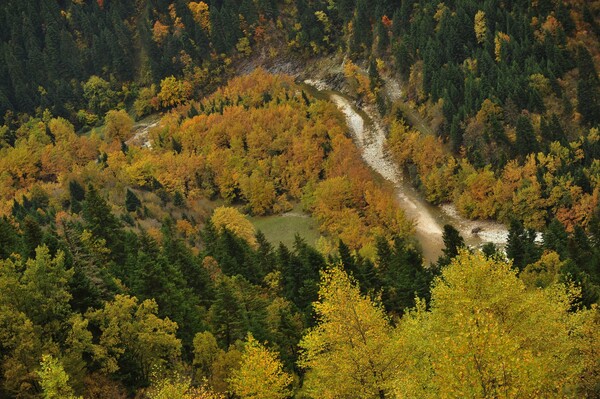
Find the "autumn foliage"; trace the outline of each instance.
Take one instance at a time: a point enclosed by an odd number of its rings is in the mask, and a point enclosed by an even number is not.
[[[593,128],[585,135],[569,143],[552,142],[547,153],[529,153],[522,164],[513,159],[500,170],[494,171],[491,166],[475,167],[465,158],[457,158],[444,151],[441,141],[431,136],[423,135],[411,128],[401,119],[392,124],[387,147],[395,161],[403,168],[414,167],[416,179],[428,200],[433,203],[454,202],[460,213],[469,218],[496,219],[507,222],[515,217],[523,221],[527,227],[541,230],[546,226],[547,220],[556,217],[570,232],[577,225],[586,226],[599,203],[600,188],[597,176],[598,160],[586,164],[580,147],[596,145],[600,137],[597,129]],[[590,176],[589,185],[586,190],[579,186],[572,175],[562,175],[568,166],[581,167],[585,176]],[[494,112],[494,107],[485,102],[477,119],[486,119],[482,114],[486,105],[485,113]]]
[[[220,197],[229,204],[242,202],[246,211],[258,216],[290,210],[292,203],[301,201],[319,222],[321,231],[334,239],[341,238],[354,249],[359,249],[373,242],[375,235],[390,237],[395,234],[409,235],[411,226],[395,202],[389,189],[373,182],[371,173],[363,163],[360,154],[348,134],[344,119],[333,104],[307,97],[291,78],[258,70],[249,75],[232,79],[230,83],[209,97],[167,114],[149,134],[151,148],[130,145],[125,153],[121,144],[132,136],[132,122],[124,111],[110,111],[106,118],[105,140],[101,141],[96,135],[76,136],[72,124],[62,119],[52,119],[47,124],[56,138],[54,144],[46,134],[46,123],[39,121],[24,125],[20,130],[22,137],[14,147],[2,149],[0,161],[3,213],[8,214],[14,199],[20,200],[36,183],[57,197],[64,196],[67,179],[79,178],[103,185],[118,183],[140,190],[153,190],[157,184],[169,195],[182,194],[190,200]],[[170,77],[163,80],[158,98],[165,107],[181,104],[191,95],[187,82]],[[192,110],[199,114],[190,118],[185,114]]]

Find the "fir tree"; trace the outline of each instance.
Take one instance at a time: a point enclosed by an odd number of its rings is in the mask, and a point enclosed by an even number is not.
[[[372,31],[370,19],[368,2],[365,0],[357,0],[356,12],[353,21],[353,34],[351,38],[351,50],[354,56],[359,56],[367,54],[371,51],[373,38],[372,37]]]
[[[523,157],[527,156],[529,154],[537,152],[539,148],[538,144],[533,127],[529,118],[523,115],[520,115],[517,121],[516,130],[516,140],[515,145],[517,153]]]
[[[443,254],[438,260],[438,267],[441,267],[449,265],[452,259],[457,256],[460,250],[466,247],[464,240],[459,231],[449,224],[443,225],[443,233],[442,237],[444,243]]]
[[[528,265],[535,262],[539,259],[540,253],[538,246],[535,242],[536,234],[534,230],[530,229],[525,229],[522,223],[517,220],[513,220],[510,225],[508,239],[506,249],[506,253],[508,258],[513,260],[513,266],[521,271]]]
[[[130,212],[135,212],[139,209],[141,208],[142,204],[141,202],[135,193],[134,193],[129,189],[127,189],[126,193],[126,197],[125,206],[127,211]]]
[[[577,53],[577,66],[579,71],[579,75],[577,83],[577,96],[578,104],[577,108],[586,123],[593,125],[600,123],[600,80],[594,66],[591,56],[588,51],[584,46],[580,46]]]

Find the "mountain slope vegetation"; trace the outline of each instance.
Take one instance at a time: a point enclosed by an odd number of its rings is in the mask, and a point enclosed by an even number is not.
[[[351,0],[136,0],[5,0],[0,8],[0,398],[284,399],[289,398],[595,398],[600,396],[600,52],[600,1]],[[469,248],[454,226],[443,226],[443,256],[426,265],[412,225],[396,201],[394,190],[364,163],[341,111],[331,102],[287,74],[320,79],[353,101],[386,129],[388,156],[431,204],[451,203],[467,218],[500,220],[510,228],[506,247]],[[246,216],[280,215],[299,208],[315,221],[321,237],[314,248],[297,235],[292,246],[269,242]],[[331,71],[318,71],[318,65],[336,65]]]

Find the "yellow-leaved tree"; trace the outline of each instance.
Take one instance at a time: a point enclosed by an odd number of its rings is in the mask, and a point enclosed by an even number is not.
[[[400,341],[393,338],[393,330],[381,305],[362,295],[356,283],[339,267],[335,267],[323,273],[318,302],[313,305],[318,319],[320,323],[308,332],[299,345],[302,350],[299,365],[307,370],[304,386],[305,393],[310,397],[322,399],[345,398],[367,399],[392,397],[392,387],[400,366]]]
[[[107,112],[105,118],[106,124],[105,135],[108,141],[111,141],[117,139],[121,141],[129,140],[134,123],[132,119],[125,110],[112,110]]]
[[[591,310],[570,311],[575,294],[572,289],[557,283],[544,289],[528,288],[517,276],[517,271],[504,261],[488,259],[482,254],[461,252],[434,282],[431,293],[431,309],[427,312],[423,303],[404,318],[398,329],[407,357],[406,372],[398,376],[397,393],[399,397],[440,398],[555,398],[579,397],[575,390],[580,374],[585,366],[581,349],[582,335],[592,316]]]
[[[51,355],[43,355],[40,369],[37,373],[40,379],[40,384],[43,391],[42,397],[45,399],[83,399],[80,397],[74,395],[73,390],[69,384],[69,376],[65,371],[61,363]]]
[[[116,373],[120,368],[120,359],[125,356],[137,369],[146,381],[150,376],[151,371],[158,367],[163,367],[167,369],[175,363],[181,353],[181,342],[176,336],[177,324],[167,318],[162,319],[157,316],[158,306],[154,299],[148,299],[141,302],[135,297],[117,294],[111,302],[106,302],[103,309],[87,311],[86,316],[100,333],[98,344],[93,347],[93,358],[100,366],[103,373],[110,374]]]
[[[223,207],[216,208],[210,220],[217,229],[221,229],[225,228],[248,242],[251,246],[256,247],[257,245],[255,234],[256,234],[255,228],[249,220],[235,208],[221,206]]]
[[[174,376],[165,378],[159,378],[155,379],[145,395],[149,399],[224,399],[223,395],[214,392],[205,386],[196,387],[192,387],[191,379],[174,374]]]
[[[474,21],[474,29],[476,37],[478,43],[483,44],[485,41],[487,31],[486,20],[485,12],[480,10],[475,14]]]
[[[236,395],[243,399],[283,399],[291,397],[292,393],[289,387],[293,381],[292,375],[284,371],[282,363],[276,354],[268,349],[249,334],[245,344],[240,366],[234,373],[230,381],[232,388]]]

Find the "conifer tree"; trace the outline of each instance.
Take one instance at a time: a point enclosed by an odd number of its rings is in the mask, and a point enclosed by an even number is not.
[[[522,223],[517,220],[511,220],[506,250],[507,257],[513,260],[513,264],[519,271],[524,269],[529,264],[538,260],[540,255],[539,250],[535,242],[536,234],[534,230],[530,229],[525,229]]]
[[[600,123],[600,79],[595,69],[593,61],[588,51],[584,46],[580,46],[577,53],[577,66],[579,71],[579,75],[577,83],[577,96],[578,104],[577,108],[586,123],[593,125]]]
[[[141,208],[142,204],[141,202],[135,193],[134,193],[129,189],[127,189],[126,193],[126,197],[125,206],[127,211],[130,212],[134,212]]]
[[[340,0],[336,2],[336,6],[340,19],[345,22],[349,21],[352,17],[354,11],[355,3],[356,0]]]
[[[25,258],[31,258],[35,256],[35,252],[37,247],[42,244],[43,237],[43,233],[38,221],[34,219],[31,215],[27,215],[23,222],[23,239],[24,251]]]
[[[112,250],[115,256],[122,256],[121,224],[112,212],[110,207],[107,202],[100,194],[94,186],[90,183],[87,190],[86,198],[83,204],[83,211],[82,216],[84,220],[86,228],[90,230],[95,237],[103,239],[106,241],[108,248]]]
[[[351,38],[351,52],[353,52],[355,56],[367,55],[371,50],[373,38],[372,37],[372,31],[370,19],[368,2],[365,0],[357,0],[356,11],[353,20],[353,34]]]
[[[213,47],[217,53],[225,53],[227,49],[226,37],[223,19],[220,11],[213,5],[210,9],[211,33],[211,40]]]
[[[12,253],[19,253],[21,241],[16,229],[9,221],[6,216],[0,217],[0,260],[8,258]]]
[[[533,127],[529,118],[523,115],[520,115],[517,121],[516,130],[516,140],[515,145],[517,153],[523,157],[527,156],[529,154],[534,153],[538,151],[539,147],[535,134]]]
[[[235,279],[223,277],[217,283],[215,288],[216,292],[215,300],[209,311],[209,318],[213,334],[219,341],[222,347],[227,348],[237,340],[243,339],[248,329],[248,319],[246,310],[243,303],[240,300],[235,288]]]
[[[438,260],[438,267],[441,267],[449,265],[452,259],[457,256],[460,250],[466,247],[464,240],[459,231],[455,229],[451,224],[447,224],[443,226],[443,233],[442,237],[444,243],[443,254]]]
[[[385,54],[390,43],[388,31],[386,27],[383,23],[381,19],[378,19],[376,26],[377,48],[377,53],[381,55]]]

